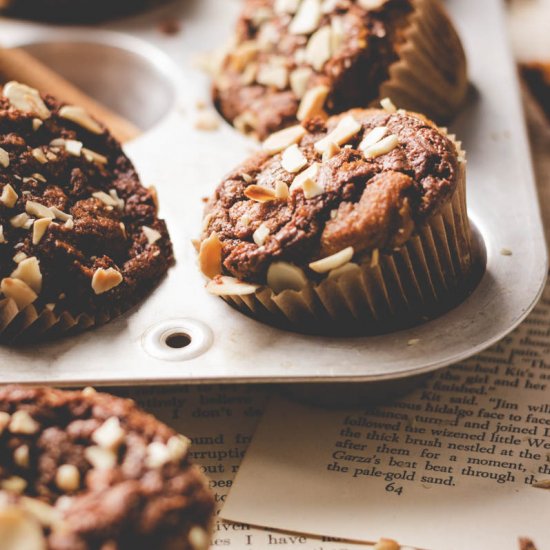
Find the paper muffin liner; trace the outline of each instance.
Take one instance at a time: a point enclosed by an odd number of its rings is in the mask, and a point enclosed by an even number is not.
[[[399,50],[399,59],[389,67],[389,79],[381,84],[378,99],[390,98],[394,104],[407,110],[418,111],[439,122],[448,121],[458,110],[466,98],[468,87],[465,54],[459,38],[444,8],[439,0],[414,0],[415,9],[409,20],[409,24],[405,32],[406,41]]]
[[[358,263],[349,263],[331,272],[320,282],[309,280],[301,290],[287,290],[277,293],[263,285],[252,292],[219,293],[225,301],[242,312],[263,322],[295,331],[322,334],[375,334],[413,324],[426,317],[431,317],[448,308],[468,291],[473,265],[472,237],[466,206],[466,181],[464,153],[459,149],[460,144],[455,142],[460,160],[457,186],[452,196],[440,210],[425,221],[402,247],[390,253],[373,253],[361,257]]]

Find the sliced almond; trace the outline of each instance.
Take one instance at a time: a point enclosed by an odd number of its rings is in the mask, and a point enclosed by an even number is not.
[[[32,241],[33,245],[38,245],[46,232],[52,220],[48,218],[41,218],[43,219],[36,220],[33,225],[33,234]]]
[[[56,219],[58,219],[62,221],[67,221],[67,220],[72,218],[72,216],[71,215],[64,212],[56,207],[50,207],[50,209],[54,215]]]
[[[217,235],[214,231],[210,236],[202,241],[200,245],[198,262],[201,272],[207,277],[212,278],[218,275],[222,272],[222,243]]]
[[[380,156],[384,155],[390,152],[398,146],[399,142],[398,137],[392,134],[384,138],[378,142],[371,146],[363,150],[363,155],[367,158],[376,158]]]
[[[275,200],[277,197],[274,189],[259,185],[252,184],[248,186],[244,191],[244,195],[249,199],[258,202],[263,203]]]
[[[118,205],[118,201],[109,194],[102,191],[92,192],[92,196],[97,199],[104,203],[106,206],[117,207]]]
[[[262,146],[263,150],[269,153],[274,154],[282,151],[291,145],[299,142],[308,131],[302,125],[295,125],[272,134],[263,142]]]
[[[213,279],[207,284],[206,288],[209,293],[220,296],[231,295],[241,296],[255,293],[259,289],[258,285],[251,284],[243,282],[233,277],[225,276],[220,276]]]
[[[276,64],[270,63],[261,65],[258,69],[256,77],[256,81],[261,85],[273,87],[277,89],[282,90],[286,88],[288,84],[288,70],[286,67]]]
[[[254,232],[252,236],[255,243],[259,246],[263,246],[268,237],[270,233],[268,226],[264,222],[258,226],[258,227]]]
[[[309,81],[313,72],[310,67],[299,67],[290,73],[289,80],[291,89],[298,99],[302,98],[305,95]]]
[[[334,129],[322,139],[315,143],[314,147],[318,153],[323,153],[330,145],[330,143],[334,143],[340,146],[344,144],[357,134],[362,128],[361,124],[351,115],[347,115],[341,119]]]
[[[317,71],[321,71],[325,63],[330,59],[331,55],[332,34],[331,27],[327,25],[322,27],[312,34],[307,44],[305,55],[306,62],[310,65]]]
[[[23,510],[32,516],[43,526],[51,526],[59,524],[61,518],[59,512],[52,506],[35,498],[25,496],[21,496],[17,503],[20,505]]]
[[[391,114],[393,114],[397,112],[397,108],[391,100],[390,98],[386,97],[381,100],[380,103],[383,109],[387,112]]]
[[[350,262],[354,254],[354,249],[350,246],[332,255],[309,264],[310,269],[318,273],[325,273],[342,266]]]
[[[281,161],[281,165],[287,172],[292,173],[296,173],[303,169],[307,164],[307,159],[299,149],[297,144],[293,144],[284,150],[282,154]]]
[[[241,85],[248,86],[254,83],[256,79],[258,71],[258,63],[252,62],[246,66],[241,74],[240,79]]]
[[[93,119],[85,109],[79,106],[69,105],[62,106],[59,111],[59,116],[76,124],[95,134],[99,135],[103,133],[103,129],[100,124]]]
[[[284,200],[288,199],[289,195],[289,190],[288,185],[284,182],[280,180],[278,180],[275,185],[275,189],[276,197],[277,199]]]
[[[147,226],[142,226],[142,230],[144,234],[145,235],[149,245],[153,244],[162,238],[162,236],[160,232],[154,229]]]
[[[41,273],[38,259],[34,256],[25,259],[18,263],[17,268],[12,272],[11,277],[22,281],[28,285],[35,293],[40,293],[42,286],[42,273]]]
[[[90,446],[84,449],[84,455],[86,459],[95,469],[102,470],[106,470],[114,468],[117,463],[117,455],[111,450],[96,446]]]
[[[9,208],[13,208],[18,200],[18,195],[10,184],[6,184],[3,188],[0,196],[0,200],[5,206]]]
[[[10,218],[10,224],[15,228],[21,228],[25,226],[29,219],[29,217],[26,213],[22,213]]]
[[[55,216],[53,212],[50,208],[35,201],[27,201],[25,207],[26,213],[37,218],[48,218],[51,220],[55,218]]]
[[[13,261],[18,264],[22,261],[28,257],[24,252],[20,251],[13,256]]]
[[[108,159],[107,157],[89,149],[83,147],[81,151],[83,156],[88,162],[92,162],[97,164],[104,165],[108,163]]]
[[[242,72],[257,54],[259,47],[257,41],[249,40],[239,44],[228,54],[228,63],[232,70],[238,72]]]
[[[34,158],[39,162],[42,164],[44,164],[48,163],[48,160],[44,152],[41,148],[34,148],[31,153]]]
[[[300,103],[297,114],[297,119],[301,121],[318,115],[323,113],[323,107],[329,92],[329,88],[324,85],[319,85],[307,91],[303,97]]]
[[[319,172],[320,164],[315,162],[305,170],[296,176],[293,181],[290,187],[290,191],[291,193],[297,189],[302,188],[304,183],[308,180],[316,180]]]
[[[10,162],[9,154],[5,149],[1,148],[0,149],[0,165],[6,168],[9,166]]]
[[[153,469],[161,468],[167,463],[171,460],[170,452],[167,446],[161,442],[157,441],[154,441],[147,446],[145,462],[146,467]]]
[[[285,290],[293,290],[298,291],[308,284],[307,278],[304,273],[303,270],[296,266],[286,262],[274,262],[269,266],[267,273],[267,285],[277,294]]]
[[[364,150],[374,145],[383,139],[386,135],[388,131],[388,127],[384,126],[379,126],[365,134],[361,142],[358,147],[360,150]]]
[[[122,274],[114,268],[98,268],[94,273],[92,278],[91,285],[96,295],[102,294],[109,291],[119,285],[123,280]]]
[[[299,9],[289,25],[289,32],[293,34],[310,34],[317,29],[322,16],[321,7],[321,0],[302,0]]]
[[[0,244],[2,244],[7,242],[5,238],[4,233],[3,225],[0,224]]]
[[[10,81],[3,87],[3,94],[9,101],[12,106],[23,112],[34,115],[41,119],[46,119],[52,115],[46,106],[37,90],[23,84],[14,81]]]
[[[249,134],[253,133],[256,129],[258,124],[258,119],[255,113],[251,111],[246,110],[234,119],[233,120],[233,124],[237,130],[245,134]]]
[[[65,149],[67,153],[71,155],[76,157],[80,157],[83,146],[82,142],[76,140],[68,139],[66,140],[65,141]]]
[[[340,152],[340,147],[336,144],[332,142],[330,142],[330,143],[325,150],[322,155],[322,158],[323,162],[326,162],[332,158]]]
[[[126,433],[120,424],[119,417],[113,416],[104,421],[102,425],[94,431],[91,437],[92,440],[101,447],[115,451],[116,451],[124,440]]]
[[[324,187],[322,186],[315,180],[308,178],[303,182],[302,187],[304,195],[306,199],[311,199],[320,195],[324,193],[325,191]]]

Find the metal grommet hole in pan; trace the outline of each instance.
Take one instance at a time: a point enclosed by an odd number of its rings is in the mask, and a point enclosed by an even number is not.
[[[206,352],[210,347],[213,341],[213,333],[207,325],[200,321],[188,318],[181,318],[161,322],[149,328],[142,336],[142,346],[149,355],[167,361],[183,361],[195,358]]]

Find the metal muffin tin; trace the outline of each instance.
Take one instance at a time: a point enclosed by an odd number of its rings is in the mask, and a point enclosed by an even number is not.
[[[48,344],[22,349],[0,347],[0,382],[101,385],[158,383],[379,381],[416,375],[462,360],[501,339],[527,315],[540,296],[547,274],[547,258],[515,69],[508,44],[501,0],[451,0],[447,1],[468,53],[472,91],[469,103],[450,129],[462,139],[468,154],[468,194],[470,215],[486,250],[486,270],[478,286],[464,302],[441,317],[414,328],[380,336],[348,339],[298,335],[260,324],[231,309],[223,301],[206,293],[190,240],[199,233],[203,197],[209,195],[225,173],[256,146],[223,122],[217,132],[198,131],[194,127],[198,101],[209,100],[209,80],[192,65],[196,54],[212,49],[228,36],[239,7],[239,0],[187,0],[135,17],[93,28],[56,27],[4,19],[0,23],[4,45],[22,46],[80,85],[83,89],[144,128],[143,136],[125,146],[146,184],[155,184],[159,190],[162,216],[168,221],[178,264],[145,302],[106,326]],[[182,20],[182,32],[174,37],[159,32],[157,22],[171,18]],[[190,344],[176,349],[166,344],[173,342]]]

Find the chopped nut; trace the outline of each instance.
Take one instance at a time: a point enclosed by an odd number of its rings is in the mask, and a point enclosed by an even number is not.
[[[12,433],[16,434],[33,435],[39,431],[40,426],[30,415],[26,410],[16,410],[11,416],[10,424],[8,429]]]
[[[305,54],[306,62],[310,65],[317,71],[321,71],[325,63],[330,59],[331,55],[332,33],[331,28],[329,25],[322,27],[313,34],[311,36],[307,44]]]
[[[320,0],[302,0],[297,12],[289,26],[289,32],[293,34],[309,34],[313,32],[317,29],[322,16]]]
[[[264,151],[273,154],[280,152],[295,143],[298,143],[307,132],[305,128],[300,125],[295,125],[272,134],[263,142],[262,147]]]
[[[248,173],[244,173],[242,174],[241,175],[242,179],[247,183],[251,183],[253,180],[252,175],[251,177]]]
[[[329,92],[329,88],[324,85],[319,85],[307,91],[301,101],[297,114],[297,118],[301,121],[318,115],[323,112],[323,107]]]
[[[9,208],[13,208],[17,202],[18,196],[14,189],[10,184],[6,184],[3,188],[0,196],[0,200],[5,206]]]
[[[74,227],[74,222],[72,217],[71,217],[65,221],[64,226],[65,227],[70,230],[72,230]]]
[[[384,138],[377,143],[363,150],[363,155],[367,158],[376,158],[380,156],[384,155],[390,152],[398,146],[399,142],[398,137],[392,134]]]
[[[254,58],[258,51],[259,48],[258,43],[252,40],[248,40],[237,45],[228,55],[228,64],[235,72],[242,72]]]
[[[71,464],[62,464],[57,470],[55,478],[56,485],[61,490],[67,492],[73,492],[79,489],[80,485],[80,472],[76,466]]]
[[[6,491],[19,494],[23,493],[27,486],[27,482],[22,478],[18,476],[12,476],[0,481],[0,488]]]
[[[269,229],[265,223],[261,223],[258,227],[254,232],[252,236],[255,243],[259,246],[263,246],[266,240],[270,233]]]
[[[48,218],[51,220],[55,218],[53,211],[49,208],[37,202],[33,201],[27,201],[25,207],[27,214],[34,216],[38,218]]]
[[[307,164],[307,159],[299,149],[297,144],[293,144],[287,148],[283,151],[281,161],[281,165],[287,172],[292,173],[296,173],[303,169]]]
[[[145,462],[146,467],[154,469],[159,468],[163,466],[171,460],[170,452],[167,446],[160,442],[155,441],[151,443],[147,446],[147,453],[146,457]]]
[[[109,194],[115,203],[115,205],[120,211],[124,210],[125,203],[124,200],[118,197],[118,194],[116,189],[109,189]]]
[[[103,130],[99,123],[94,120],[85,109],[79,106],[69,105],[62,106],[59,111],[59,116],[76,124],[97,135],[102,134]]]
[[[220,124],[220,120],[218,115],[212,110],[202,110],[197,114],[195,119],[194,126],[197,130],[206,131],[213,131],[219,128]]]
[[[217,234],[214,232],[200,243],[199,256],[198,260],[201,272],[207,277],[212,278],[221,273],[222,269],[222,244]]]
[[[290,73],[289,79],[291,89],[295,95],[299,98],[303,97],[307,90],[307,86],[310,78],[313,73],[309,67],[299,67]]]
[[[0,165],[6,168],[9,166],[10,162],[9,154],[5,149],[1,148],[0,149]]]
[[[289,190],[288,185],[284,182],[280,180],[278,180],[275,185],[275,190],[276,198],[281,200],[285,200],[288,199],[289,195]]]
[[[258,120],[256,114],[251,111],[247,110],[243,112],[233,120],[233,124],[237,130],[245,134],[252,134],[255,130],[258,124]]]
[[[0,284],[0,291],[8,298],[13,299],[20,311],[35,301],[38,296],[26,283],[18,279],[8,278],[4,278]]]
[[[119,206],[119,201],[103,191],[97,191],[99,192],[94,192],[93,191],[92,196],[97,199],[104,203],[106,206],[117,207]]]
[[[29,219],[29,216],[25,213],[22,213],[15,216],[10,219],[10,224],[15,228],[23,228]]]
[[[384,126],[379,126],[365,134],[361,142],[358,147],[361,150],[365,150],[379,142],[385,137],[388,131],[388,127]]]
[[[306,199],[311,199],[324,193],[324,187],[322,186],[315,180],[308,178],[302,183],[302,187],[304,195]]]
[[[32,127],[34,131],[36,131],[43,125],[43,121],[37,118],[34,118],[32,121]]]
[[[87,461],[96,469],[103,470],[114,468],[117,463],[117,456],[113,451],[97,446],[89,446],[84,451],[84,455]]]
[[[263,186],[254,184],[249,186],[244,190],[244,194],[247,198],[256,202],[264,203],[277,199],[274,189]]]
[[[170,459],[174,462],[178,462],[183,459],[186,455],[188,451],[190,443],[190,440],[184,436],[180,435],[176,435],[178,436],[173,436],[168,440],[166,445],[170,454]]]
[[[92,162],[97,164],[104,165],[108,163],[108,159],[107,157],[84,147],[81,149],[81,153],[88,162]]]
[[[7,242],[5,238],[4,233],[3,225],[0,224],[0,244],[5,243]]]
[[[207,550],[210,546],[210,538],[206,530],[198,526],[195,526],[190,529],[188,536],[188,540],[193,550]]]
[[[48,163],[48,160],[44,152],[41,148],[34,148],[32,151],[32,155],[36,160],[42,164],[44,164]]]
[[[160,232],[154,229],[147,226],[142,226],[142,230],[150,246],[162,238],[162,236]]]
[[[233,277],[223,276],[218,276],[207,283],[206,289],[209,293],[220,296],[231,295],[241,296],[255,293],[258,290],[259,286],[257,285],[246,283]]]
[[[293,181],[289,189],[291,193],[297,189],[303,188],[304,183],[309,180],[314,181],[316,180],[319,172],[320,164],[315,162],[305,170],[296,176]]]
[[[381,105],[384,110],[390,114],[394,114],[397,110],[396,106],[393,103],[390,98],[383,98],[380,102]]]
[[[242,85],[247,86],[252,84],[256,79],[257,74],[258,70],[258,64],[251,61],[246,67],[242,73],[240,79]]]
[[[42,274],[40,269],[39,260],[34,256],[25,259],[19,262],[17,268],[11,273],[11,277],[22,281],[28,285],[35,293],[40,293],[42,286]]]
[[[317,152],[322,153],[328,148],[330,143],[334,143],[340,146],[347,142],[361,130],[361,124],[351,115],[347,115],[341,119],[334,130],[333,130],[322,139],[315,143],[314,147]]]
[[[107,292],[120,284],[123,280],[122,274],[114,268],[98,268],[94,273],[92,278],[91,285],[96,295],[98,295]]]
[[[14,450],[13,455],[14,460],[15,464],[22,468],[28,468],[30,463],[29,448],[27,445],[21,445]]]
[[[44,218],[35,221],[33,225],[33,234],[32,241],[33,245],[39,244],[41,240],[48,228],[51,222],[50,218]]]
[[[310,269],[318,273],[325,273],[342,266],[350,262],[354,254],[354,249],[350,246],[332,255],[316,261],[309,264]]]
[[[298,291],[307,285],[307,279],[302,269],[296,266],[286,262],[274,262],[269,266],[267,273],[267,285],[277,294],[287,289]]]
[[[65,140],[65,149],[67,153],[73,156],[80,157],[83,145],[82,142],[75,140]]]
[[[56,219],[58,219],[62,221],[66,221],[73,218],[72,217],[71,215],[66,213],[54,206],[55,207],[50,207],[50,209],[54,215]]]
[[[120,420],[116,417],[110,417],[97,429],[93,433],[91,439],[101,447],[115,451],[124,440],[126,434],[120,425]]]
[[[34,223],[35,219],[33,218],[28,218],[25,222],[23,226],[24,229],[29,230],[30,230]]]
[[[400,550],[401,546],[394,540],[385,538],[382,538],[374,545],[373,550]],[[364,2],[366,0],[360,0]]]
[[[93,396],[97,394],[97,391],[92,387],[90,386],[83,388],[82,392],[81,392],[84,397],[88,397]]]
[[[287,87],[289,77],[287,68],[277,64],[271,63],[269,64],[264,64],[259,67],[256,77],[256,81],[260,84],[266,86],[270,86],[282,90]]]
[[[51,114],[40,96],[38,90],[14,81],[11,81],[4,85],[3,94],[9,101],[12,106],[21,111],[26,113],[35,115],[41,119],[45,119],[49,118]]]
[[[341,151],[340,147],[336,144],[332,142],[331,142],[325,150],[322,155],[322,159],[325,163]]]

